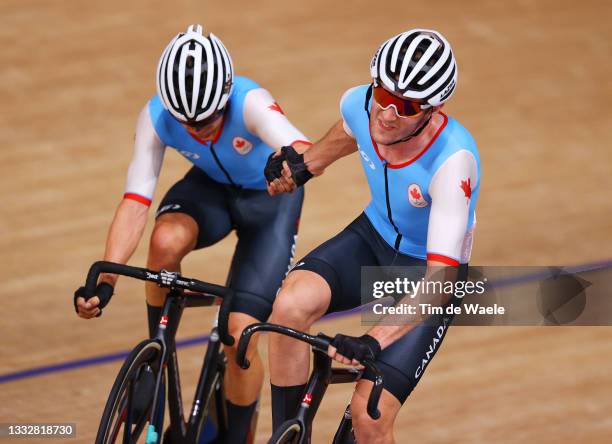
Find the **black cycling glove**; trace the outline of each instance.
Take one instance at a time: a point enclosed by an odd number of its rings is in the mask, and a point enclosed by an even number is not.
[[[101,316],[103,308],[109,303],[114,291],[114,287],[110,284],[105,282],[102,282],[97,285],[94,295],[99,297],[100,302],[98,306],[100,310],[97,317]],[[75,291],[73,301],[75,310],[78,314],[77,299],[78,297],[82,297],[87,300],[85,293],[85,287],[81,286]]]
[[[366,359],[370,361],[375,361],[381,351],[380,343],[373,337],[367,334],[359,337],[346,336],[338,333],[332,340],[331,345],[336,348],[338,353],[349,359],[353,359],[360,361]]]
[[[276,152],[271,154],[268,158],[266,165],[264,169],[264,173],[265,177],[268,182],[272,182],[276,179],[282,177],[283,163],[286,159],[286,157],[281,149],[280,155],[276,156]]]
[[[298,187],[302,186],[309,180],[314,176],[308,169],[304,161],[304,155],[297,153],[293,147],[289,146],[282,147],[282,149],[285,154],[287,163],[292,175],[293,180]]]
[[[283,163],[285,160],[291,172],[292,178],[297,187],[302,186],[313,177],[313,174],[309,172],[304,162],[304,155],[296,152],[294,148],[290,146],[283,146],[280,151],[279,155],[275,156],[276,153],[271,154],[268,159],[264,170],[264,174],[268,183],[282,177]]]

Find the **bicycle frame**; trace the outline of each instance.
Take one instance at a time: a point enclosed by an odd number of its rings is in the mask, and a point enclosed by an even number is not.
[[[302,433],[299,440],[300,444],[310,443],[311,439],[312,423],[329,384],[356,382],[362,376],[362,371],[355,368],[338,368],[332,367],[332,360],[326,353],[332,339],[321,333],[315,336],[275,324],[265,323],[258,323],[251,325],[244,329],[238,345],[237,360],[241,368],[248,368],[249,363],[246,357],[246,351],[251,335],[258,331],[267,331],[282,334],[310,344],[314,355],[313,366],[302,401],[295,415],[291,420],[297,420],[301,425]],[[373,363],[366,361],[361,363],[376,375],[367,406],[368,413],[373,419],[377,419],[381,416],[377,407],[383,388],[383,380],[381,374]],[[350,419],[350,405],[345,411],[335,436],[334,443],[344,443],[347,435],[351,431],[348,426]]]
[[[180,381],[179,370],[175,344],[175,336],[184,307],[203,306],[211,305],[215,302],[213,297],[209,300],[182,294],[174,289],[168,293],[162,312],[155,339],[161,343],[162,349],[162,366],[167,370],[168,398],[170,425],[170,437],[175,442],[196,444],[208,416],[213,412],[218,435],[222,436],[227,430],[227,415],[225,409],[225,398],[221,389],[225,368],[225,360],[223,355],[217,327],[213,327],[211,331],[189,416],[185,419]],[[156,418],[157,409],[153,408],[151,414],[150,422],[157,434],[161,432],[163,418]],[[156,394],[153,400],[154,407],[159,403],[158,395],[162,393],[161,387],[164,371],[158,373],[156,384]]]
[[[178,273],[162,270],[158,272],[116,263],[101,261],[93,264],[88,273],[85,288],[86,299],[93,296],[98,278],[101,273],[112,273],[152,282],[170,290],[163,305],[157,330],[154,338],[160,345],[159,370],[156,377],[155,388],[146,436],[146,443],[158,443],[162,432],[165,402],[164,379],[166,375],[170,425],[167,433],[172,441],[178,443],[196,444],[207,419],[212,412],[217,436],[224,436],[228,429],[226,402],[223,390],[223,380],[225,372],[226,360],[221,348],[221,343],[232,346],[234,339],[228,334],[228,322],[233,291],[229,288],[183,277]],[[210,306],[217,303],[222,298],[216,325],[212,327],[189,418],[185,419],[182,398],[175,337],[183,310],[187,307]],[[183,290],[196,291],[184,294]],[[127,409],[131,410],[129,403]]]
[[[305,432],[300,442],[310,443],[311,439],[312,425],[314,419],[328,386],[332,384],[356,382],[361,376],[362,372],[356,369],[346,368],[336,368],[332,367],[332,359],[324,352],[314,349],[313,370],[307,384],[304,396],[298,410],[293,418],[301,422]]]

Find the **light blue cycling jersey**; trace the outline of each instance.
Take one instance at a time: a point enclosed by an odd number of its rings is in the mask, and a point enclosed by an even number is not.
[[[368,85],[353,88],[345,93],[341,103],[341,113],[346,126],[356,140],[369,186],[372,200],[366,208],[365,213],[377,231],[389,245],[404,254],[423,259],[449,259],[443,261],[451,263],[468,261],[462,249],[471,248],[471,231],[475,222],[475,209],[479,191],[480,161],[475,141],[467,130],[454,119],[443,114],[444,123],[432,141],[415,159],[400,165],[389,165],[379,154],[378,149],[370,134],[369,117],[364,107]],[[443,177],[436,178],[436,202],[432,197],[432,180],[437,174]],[[435,227],[430,220],[430,213],[437,204]],[[462,159],[466,159],[470,168],[456,167],[467,163]],[[367,109],[373,105],[371,99]],[[441,172],[446,162],[447,167]]]
[[[266,162],[273,149],[258,137],[250,132],[245,125],[243,109],[246,95],[250,91],[261,87],[249,78],[235,76],[233,88],[224,118],[221,132],[216,141],[206,141],[199,140],[190,135],[185,129],[169,112],[165,110],[159,97],[155,95],[149,102],[148,106],[152,124],[157,135],[164,144],[175,149],[189,161],[204,171],[209,177],[218,182],[226,184],[231,184],[252,189],[266,189],[266,183],[263,173]]]

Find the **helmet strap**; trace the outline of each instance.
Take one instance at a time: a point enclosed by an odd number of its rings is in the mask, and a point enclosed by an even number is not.
[[[373,93],[374,82],[372,82],[369,86],[366,92],[365,98],[364,109],[368,116],[368,123],[370,119],[369,103]]]
[[[400,143],[405,142],[417,136],[422,133],[422,132],[427,126],[431,120],[433,113],[432,113],[423,123],[419,128],[409,135],[405,137],[390,143],[386,144],[387,145],[394,145]]]

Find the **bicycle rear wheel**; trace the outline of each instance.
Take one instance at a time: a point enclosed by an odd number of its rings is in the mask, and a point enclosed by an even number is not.
[[[303,425],[300,421],[293,419],[284,422],[276,431],[272,436],[268,442],[268,444],[300,444],[304,430],[303,429]]]
[[[95,444],[111,444],[118,443],[131,444],[145,441],[147,433],[143,433],[150,419],[156,379],[161,367],[161,343],[150,339],[142,342],[135,347],[126,359],[116,378],[105,406],[96,438]],[[163,417],[165,394],[160,394],[158,405],[157,417]],[[162,389],[166,384],[162,384]]]

